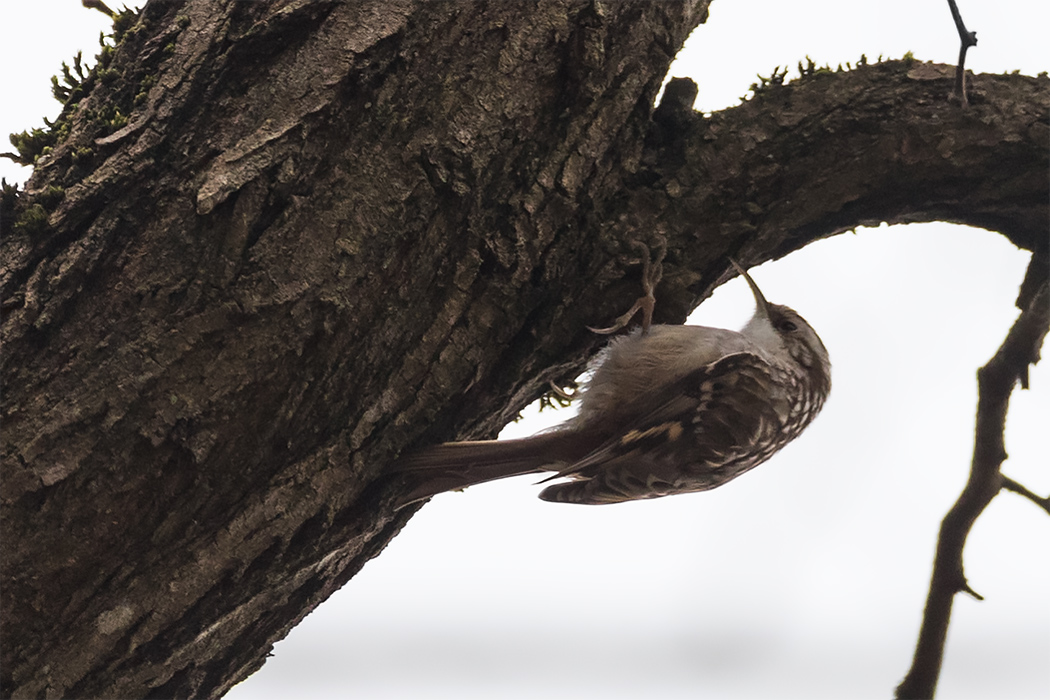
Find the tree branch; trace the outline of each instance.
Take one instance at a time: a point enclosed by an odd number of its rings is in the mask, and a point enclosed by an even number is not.
[[[650,107],[675,52],[706,12],[706,2],[547,3],[525,10],[500,2],[468,13],[455,3],[222,3],[181,0],[147,4],[111,59],[117,81],[102,81],[68,113],[69,133],[41,158],[17,207],[46,215],[46,226],[6,232],[0,240],[2,331],[2,542],[0,696],[214,697],[261,665],[267,649],[381,549],[411,514],[393,511],[391,482],[376,482],[383,464],[412,442],[491,435],[553,379],[574,374],[598,340],[584,329],[638,294],[617,257],[640,230],[667,233],[668,252],[658,314],[668,291],[681,291],[680,317],[716,286],[728,253],[756,263],[861,224],[939,219],[995,229],[1029,250],[1044,244],[1047,213],[1047,78],[975,76],[973,107],[965,113],[946,102],[952,67],[900,62],[778,86],[707,120],[682,108],[662,124],[687,135],[681,148],[646,148]],[[130,119],[122,129],[96,116],[118,109]]]
[[[660,229],[668,236],[669,252],[657,310],[659,322],[674,322],[714,288],[709,275],[697,284],[694,277],[710,271],[712,257],[736,256],[751,264],[782,257],[814,240],[865,225],[945,221],[995,230],[1026,250],[1037,250],[1046,239],[1050,162],[1044,143],[1050,112],[1042,98],[1050,84],[1046,77],[973,75],[971,105],[965,112],[944,98],[950,90],[953,66],[894,60],[839,73],[815,72],[791,83],[764,88],[740,105],[706,116],[699,113],[659,122],[660,143],[650,145],[642,160],[644,167],[624,206],[625,215],[615,212],[605,219],[620,222],[613,238],[629,241],[640,230]],[[621,296],[604,292],[611,318],[637,290],[636,278]],[[685,276],[684,308],[673,314],[676,277]],[[724,240],[721,252],[695,245],[696,239]],[[919,204],[915,192],[925,195]]]
[[[965,59],[968,48],[977,44],[976,32],[967,31],[962,19],[955,0],[948,0],[951,13],[959,33],[961,45],[956,71],[955,93],[964,107],[969,103],[966,91],[965,70]]]
[[[1042,286],[1025,307],[996,354],[978,373],[979,394],[973,459],[969,479],[960,496],[942,522],[934,563],[931,583],[912,666],[897,689],[896,698],[903,699],[933,698],[939,675],[954,596],[959,592],[967,592],[980,599],[967,584],[963,568],[963,551],[966,539],[976,519],[1000,490],[1017,484],[1001,476],[1000,466],[1007,457],[1004,442],[1004,431],[1009,398],[1016,383],[1027,384],[1028,366],[1039,361],[1039,352],[1050,325],[1050,291],[1044,274]],[[1044,264],[1040,255],[1034,255],[1030,266]]]
[[[1002,477],[1002,488],[1006,490],[1011,491],[1027,498],[1050,514],[1050,497],[1041,497],[1031,491],[1021,484],[1004,475]]]

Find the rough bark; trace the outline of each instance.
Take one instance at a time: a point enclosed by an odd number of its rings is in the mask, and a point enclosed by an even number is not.
[[[13,216],[45,201],[48,226],[5,228],[0,269],[3,317],[2,692],[5,697],[190,697],[219,695],[262,665],[270,646],[378,553],[412,513],[390,509],[398,481],[381,478],[384,464],[409,445],[458,437],[489,437],[553,379],[572,378],[598,342],[585,328],[616,316],[639,291],[629,241],[661,233],[670,245],[656,318],[678,322],[718,284],[730,253],[749,265],[786,254],[816,239],[871,222],[947,220],[987,227],[1045,257],[1050,129],[1046,77],[975,76],[967,110],[951,103],[952,69],[920,63],[888,63],[767,88],[740,106],[706,118],[669,104],[651,120],[653,102],[671,60],[691,29],[705,17],[707,3],[605,3],[559,0],[533,5],[393,1],[236,3],[186,0],[149,4],[117,50],[110,74],[71,112],[71,132],[38,166]],[[121,104],[128,123],[99,117]]]

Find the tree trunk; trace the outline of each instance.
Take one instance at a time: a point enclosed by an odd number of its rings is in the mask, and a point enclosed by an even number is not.
[[[744,104],[708,117],[692,112],[689,85],[677,82],[655,114],[652,106],[668,66],[690,31],[706,17],[707,1],[612,3],[558,0],[541,3],[284,1],[270,3],[183,1],[149,2],[108,63],[63,114],[70,131],[45,155],[5,223],[0,270],[3,317],[2,688],[3,697],[216,697],[261,666],[272,644],[376,555],[412,514],[391,509],[401,483],[383,476],[384,465],[409,446],[493,434],[553,380],[572,379],[600,341],[585,329],[621,313],[640,291],[630,241],[666,237],[669,249],[656,320],[679,322],[724,278],[729,254],[750,266],[862,224],[941,220],[984,226],[1045,258],[1050,130],[1047,77],[974,76],[968,109],[951,102],[951,67],[896,61],[839,73],[817,71],[790,85],[769,85]]]

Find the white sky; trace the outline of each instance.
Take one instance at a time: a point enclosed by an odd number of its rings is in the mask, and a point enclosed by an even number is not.
[[[752,272],[769,299],[798,309],[820,333],[832,356],[835,387],[823,413],[806,433],[767,464],[716,491],[606,507],[585,507],[539,502],[530,476],[437,496],[383,553],[280,643],[263,670],[227,695],[235,700],[350,697],[371,699],[490,698],[887,698],[908,668],[927,588],[937,527],[966,480],[971,455],[976,371],[994,353],[1017,314],[1013,303],[1029,257],[995,233],[936,224],[868,230],[822,242]],[[701,85],[697,107],[709,111],[734,104],[759,73],[812,56],[818,63],[854,62],[862,54],[954,62],[958,38],[944,0],[868,3],[715,0],[708,23],[695,32],[671,74],[692,76]],[[966,557],[968,580],[986,601],[957,598],[938,698],[1045,698],[1050,689],[1050,518],[1032,504],[1006,492],[994,500],[971,534]],[[5,100],[0,110],[0,132],[21,131],[57,114],[48,79],[80,48],[92,57],[107,19],[72,0],[7,1],[0,8],[4,27],[47,26],[46,31],[9,31],[0,47]],[[963,16],[980,41],[967,58],[974,71],[1036,73],[1050,68],[1045,38],[1050,3],[1032,1],[960,2]],[[1045,362],[1032,371],[1032,392],[1015,392],[1011,406],[1004,472],[1041,494],[1050,493],[1045,433],[1050,410],[1050,372]],[[746,285],[734,279],[702,307],[692,322],[739,328],[753,308]],[[29,172],[0,159],[0,175],[23,181]],[[536,421],[507,428],[516,433],[538,430]]]

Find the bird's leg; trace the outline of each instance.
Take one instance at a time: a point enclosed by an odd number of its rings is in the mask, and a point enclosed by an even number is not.
[[[666,254],[667,242],[663,236],[658,236],[655,255],[651,254],[649,247],[641,241],[632,241],[632,246],[641,252],[643,296],[639,297],[631,308],[624,314],[617,318],[612,326],[605,328],[599,328],[587,327],[593,332],[600,334],[612,334],[624,328],[638,312],[642,311],[642,334],[647,333],[652,321],[652,317],[655,305],[655,289],[662,277],[662,263]]]

